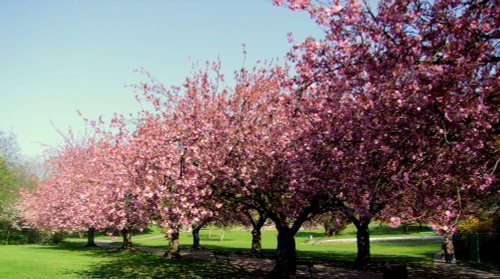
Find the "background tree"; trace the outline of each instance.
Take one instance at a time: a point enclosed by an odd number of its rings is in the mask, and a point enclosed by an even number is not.
[[[22,157],[16,138],[15,134],[0,130],[0,238],[3,244],[8,244],[12,241],[19,242],[26,242],[26,233],[32,232],[23,232],[18,225],[21,215],[15,204],[20,198],[20,191],[24,189],[29,189],[34,186],[35,177],[39,168],[35,160],[28,160]]]

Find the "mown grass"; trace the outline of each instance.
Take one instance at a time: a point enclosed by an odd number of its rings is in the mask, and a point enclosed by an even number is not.
[[[6,246],[0,245],[0,278],[31,278],[35,279],[42,278],[80,278],[75,274],[85,270],[90,266],[96,264],[105,259],[100,259],[89,256],[89,251],[85,250],[77,251],[73,249],[54,250],[52,246],[26,245],[22,245]]]
[[[397,261],[411,263],[418,263],[429,262],[433,260],[434,254],[440,251],[440,241],[415,241],[413,242],[395,242],[371,243],[371,249],[372,257],[375,262],[392,262]],[[325,239],[323,230],[300,230],[296,236],[297,257],[317,260],[351,262],[355,259],[357,251],[356,243],[314,244],[317,242],[311,240]],[[208,230],[208,228],[200,231],[201,244],[204,249],[211,250],[223,250],[236,253],[244,253],[249,251],[251,242],[251,236],[250,232],[242,230],[232,230],[224,231],[217,229]],[[134,245],[141,246],[161,248],[165,248],[168,243],[166,239],[162,237],[156,238],[150,238],[154,235],[161,234],[161,230],[155,228],[147,234],[138,235],[133,238]],[[273,256],[277,245],[277,231],[273,230],[264,230],[262,233],[262,247],[266,255]],[[377,231],[373,228],[372,237],[383,237],[401,235],[401,230],[390,229],[385,228]],[[191,234],[187,232],[183,232],[180,236],[181,249],[190,249],[192,245],[192,239]],[[348,228],[337,237],[342,238],[348,238],[355,237],[355,230]],[[420,235],[417,231],[408,235]],[[222,232],[224,234],[223,241],[221,241]]]
[[[9,246],[0,246],[0,278],[12,279],[17,278],[102,278],[255,278],[260,274],[251,274],[245,271],[207,261],[185,258],[178,260],[166,260],[159,254],[151,254],[139,252],[129,252],[113,249],[91,248],[84,247],[85,239],[75,237],[67,239],[62,245],[46,246],[29,245]],[[335,262],[347,265],[356,258],[356,243],[318,244],[312,240],[325,239],[323,230],[302,230],[296,235],[297,257],[323,261]],[[419,265],[432,261],[434,253],[440,251],[439,242],[420,242],[371,243],[372,257],[375,263],[390,262],[402,262]],[[251,241],[251,232],[236,229],[223,231],[215,228],[200,231],[201,244],[205,250],[223,250],[235,253],[248,253]],[[133,236],[133,246],[166,248],[168,243],[160,228],[152,227],[144,232]],[[262,233],[262,246],[266,257],[273,257],[276,247],[277,231],[265,229]],[[371,237],[380,237],[400,235],[402,230],[375,226],[371,228]],[[180,239],[181,249],[191,249],[192,239],[190,232],[182,232]],[[335,237],[340,238],[355,238],[355,229],[349,227]],[[110,236],[100,235],[97,240],[111,240]],[[410,228],[410,235],[419,235],[419,233]],[[115,244],[119,245],[121,238],[117,236]],[[223,233],[223,241],[220,240]]]
[[[145,278],[255,278],[255,275],[230,266],[214,264],[208,261],[186,258],[175,260],[166,260],[160,255],[99,248],[87,248],[83,246],[84,241],[73,240],[69,242],[54,246],[23,245],[9,246],[0,246],[0,279],[25,279],[52,278],[57,279],[62,278],[66,279],[75,278],[122,278],[126,279]]]

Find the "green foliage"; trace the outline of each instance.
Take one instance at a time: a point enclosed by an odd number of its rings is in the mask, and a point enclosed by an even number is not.
[[[56,240],[53,235],[28,229],[21,229],[17,227],[20,218],[20,214],[14,205],[20,197],[20,190],[33,188],[34,183],[33,176],[36,169],[35,162],[29,162],[22,159],[15,135],[12,133],[7,133],[0,130],[0,244],[46,243],[51,243]]]
[[[12,203],[15,195],[17,194],[15,190],[16,190],[16,183],[13,174],[11,170],[8,166],[6,160],[0,156],[0,203],[1,205],[0,210],[7,205]]]
[[[500,214],[497,213],[492,215],[480,218],[472,216],[467,219],[460,222],[458,227],[458,231],[462,233],[495,233],[500,234]]]
[[[500,233],[477,233],[459,232],[454,234],[453,238],[453,242],[455,250],[456,258],[460,260],[469,261],[479,263],[488,263],[498,265],[500,265],[500,259],[498,256],[498,251],[500,251]]]
[[[61,232],[52,233],[34,229],[27,229],[29,228],[18,229],[14,228],[8,224],[4,224],[6,225],[1,226],[0,236],[1,244],[7,245],[8,244],[12,245],[31,244],[42,244],[44,245],[61,243],[65,238],[68,234]]]
[[[9,239],[11,238],[12,234],[15,234],[15,231],[12,227],[12,223],[16,216],[16,213],[12,205],[15,199],[16,194],[16,183],[13,174],[11,170],[8,166],[6,160],[2,157],[0,157],[0,243],[3,244],[9,243]]]

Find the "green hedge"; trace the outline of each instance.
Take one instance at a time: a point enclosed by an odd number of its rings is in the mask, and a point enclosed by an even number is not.
[[[51,233],[38,230],[34,229],[16,229],[11,227],[7,224],[0,222],[0,245],[4,245],[35,244],[54,244],[59,243],[63,241],[67,234],[62,232],[58,233]]]
[[[499,255],[500,247],[500,235],[497,233],[455,233],[453,240],[457,260],[462,260],[500,265],[500,259]]]

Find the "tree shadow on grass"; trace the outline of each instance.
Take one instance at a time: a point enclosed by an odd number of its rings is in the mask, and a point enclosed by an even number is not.
[[[154,254],[135,251],[130,252],[117,249],[94,247],[84,247],[82,242],[70,242],[55,246],[43,246],[38,249],[65,250],[83,252],[92,257],[103,259],[99,263],[93,264],[84,271],[70,271],[66,273],[77,274],[84,278],[205,278],[265,278],[265,274],[251,273],[232,266],[218,264],[205,260],[186,258],[175,260],[166,260],[159,254]],[[443,270],[443,266],[437,265],[431,260],[433,255],[425,253],[426,254],[412,256],[372,254],[372,262],[366,269],[381,272],[386,264],[393,264],[402,263],[407,265],[410,275],[422,278],[461,278],[456,269]],[[322,263],[332,267],[340,267],[354,269],[354,261],[357,252],[331,251],[298,251],[297,253],[298,259],[311,260],[317,263]],[[249,249],[226,247],[214,245],[204,245],[204,251],[225,251],[234,255],[243,254],[249,254]],[[265,249],[261,257],[273,259],[275,255],[275,249]],[[182,245],[182,249],[189,250],[190,245]],[[482,278],[475,276],[470,276],[466,278]]]
[[[124,251],[120,249],[113,249],[98,247],[85,247],[80,243],[65,243],[55,246],[43,246],[39,249],[63,250],[83,252],[92,257],[102,259],[102,261],[92,264],[84,270],[76,271],[72,270],[65,273],[70,274],[76,274],[83,278],[108,278],[112,279],[159,278],[267,278],[262,274],[249,272],[245,270],[232,266],[220,264],[216,264],[206,260],[189,258],[173,259],[166,259],[160,254],[155,254],[138,251]]]
[[[160,254],[154,254],[136,251],[129,252],[118,249],[111,249],[96,247],[84,247],[80,242],[70,242],[55,246],[42,246],[36,249],[64,250],[82,252],[92,257],[102,259],[97,263],[91,264],[84,270],[76,271],[68,269],[67,274],[78,275],[83,278],[122,278],[126,279],[139,278],[266,278],[266,274],[258,273],[251,273],[233,266],[218,264],[206,260],[187,258],[168,260],[164,259]],[[489,278],[472,273],[468,270],[463,271],[459,270],[452,265],[440,264],[418,256],[394,256],[378,254],[372,254],[372,262],[366,269],[381,272],[387,264],[393,264],[402,263],[408,265],[409,275],[421,278]],[[338,267],[354,269],[353,262],[356,256],[356,252],[326,251],[297,251],[298,259],[306,259],[332,267]],[[229,252],[235,255],[241,254],[248,254],[248,250],[239,248],[231,248],[212,245],[207,245],[204,249],[208,251],[219,250]],[[275,254],[275,249],[265,249],[262,257],[267,258],[273,258]]]
[[[122,279],[149,278],[255,278],[255,275],[245,271],[227,265],[215,264],[205,260],[185,258],[167,260],[160,256],[146,253],[139,253],[117,252],[120,253],[116,258],[110,261],[106,261],[93,265],[90,269],[76,272],[84,278],[118,278]]]
[[[85,246],[85,242],[81,241],[77,241],[73,242],[64,242],[54,245],[48,245],[44,246],[42,245],[37,247],[37,249],[59,250],[74,251],[81,251],[79,252],[85,251],[92,252],[90,253],[96,252],[102,250],[100,247],[95,247],[97,246],[91,247]]]

